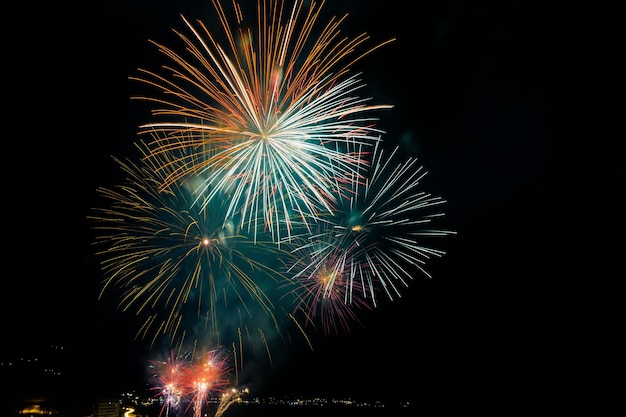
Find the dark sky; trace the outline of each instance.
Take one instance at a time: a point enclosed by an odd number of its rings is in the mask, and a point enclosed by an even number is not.
[[[446,227],[458,233],[440,242],[447,255],[428,264],[433,280],[417,276],[400,300],[384,304],[349,335],[317,338],[315,352],[299,351],[285,370],[276,371],[272,388],[283,390],[407,397],[423,402],[458,394],[479,401],[487,391],[504,390],[499,382],[529,372],[547,372],[544,381],[568,371],[558,351],[582,323],[595,289],[614,281],[623,241],[623,162],[619,144],[624,138],[624,65],[618,61],[625,18],[598,3],[499,2],[429,1],[423,2],[352,0],[326,6],[330,14],[350,13],[345,29],[353,34],[368,32],[376,42],[393,37],[397,40],[356,65],[376,102],[394,104],[395,108],[380,115],[386,138],[409,147],[429,173],[423,187],[446,199]],[[4,43],[4,211],[7,224],[1,335],[8,350],[53,340],[67,345],[72,355],[73,376],[87,374],[91,384],[80,386],[87,391],[115,392],[141,376],[147,354],[134,337],[128,316],[96,300],[99,277],[90,242],[88,211],[97,202],[95,187],[114,185],[120,178],[110,155],[126,157],[139,125],[147,120],[147,110],[129,100],[136,86],[127,80],[137,67],[150,67],[160,58],[148,39],[171,39],[171,27],[183,28],[179,13],[198,19],[212,12],[210,1],[129,1],[106,0],[75,7],[50,2],[28,3],[5,17],[2,27]],[[554,358],[550,371],[536,364],[548,357]]]

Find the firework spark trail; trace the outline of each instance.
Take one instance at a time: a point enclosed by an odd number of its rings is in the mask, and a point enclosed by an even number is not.
[[[234,388],[229,390],[222,393],[218,407],[213,417],[220,417],[234,404],[240,402],[242,397],[249,392],[248,389],[238,390]]]
[[[231,370],[228,365],[228,359],[225,355],[221,355],[217,352],[212,350],[201,356],[198,361],[190,364],[185,368],[187,385],[192,393],[192,404],[194,411],[194,415],[198,417],[201,415],[203,407],[209,396],[225,392],[229,382],[226,376]]]
[[[351,182],[352,191],[341,195],[339,208],[333,216],[319,217],[320,222],[327,224],[327,236],[322,238],[340,248],[341,264],[350,272],[352,291],[346,292],[362,299],[369,299],[373,306],[377,306],[377,291],[382,290],[390,300],[403,296],[400,288],[407,287],[416,270],[431,279],[425,267],[426,262],[433,257],[442,257],[446,252],[426,245],[426,241],[431,238],[452,235],[456,232],[432,227],[432,223],[445,214],[438,209],[445,203],[443,199],[420,190],[420,182],[426,173],[413,156],[400,160],[397,147],[387,156],[382,147],[376,146],[371,156],[372,164],[364,165],[358,174],[359,178]],[[317,268],[314,263],[307,268]]]
[[[160,90],[164,98],[145,96],[134,97],[154,104],[153,115],[164,120],[142,125],[143,132],[161,131],[161,139],[151,143],[150,158],[182,147],[189,150],[162,179],[161,190],[203,173],[204,182],[196,188],[194,204],[203,207],[224,194],[231,200],[224,217],[229,218],[240,211],[240,226],[246,225],[256,238],[257,230],[269,230],[274,242],[281,242],[284,235],[290,236],[293,216],[305,224],[321,212],[332,213],[336,204],[337,179],[351,178],[363,159],[358,155],[337,151],[345,141],[357,141],[366,146],[375,146],[383,132],[375,127],[376,118],[364,114],[392,107],[388,105],[368,105],[369,99],[359,97],[356,92],[364,86],[356,75],[348,75],[353,64],[391,40],[366,48],[369,36],[363,34],[351,39],[340,36],[340,26],[345,18],[333,18],[314,36],[323,1],[319,6],[312,2],[307,11],[302,2],[295,2],[290,10],[283,0],[259,0],[257,7],[257,31],[245,28],[240,4],[234,3],[237,28],[232,27],[223,6],[217,1],[213,1],[227,42],[221,44],[200,20],[194,25],[182,17],[192,36],[175,32],[185,45],[186,57],[163,45],[153,42],[174,65],[165,67],[170,73],[165,76],[140,68],[140,76],[130,78]],[[208,146],[215,151],[211,156],[198,157]]]
[[[286,269],[286,275],[297,284],[290,290],[295,294],[293,314],[303,314],[305,318],[303,321],[305,326],[320,324],[325,335],[333,331],[338,334],[341,329],[348,333],[354,323],[361,324],[358,313],[361,309],[370,309],[370,306],[362,296],[359,280],[355,280],[359,274],[358,267],[345,255],[351,252],[344,247],[336,245],[342,242],[333,236],[332,228],[328,229],[328,224],[321,224],[318,233],[297,235],[285,246],[291,249],[292,256],[285,259]]]
[[[152,388],[157,391],[157,396],[161,396],[163,401],[160,416],[164,413],[167,417],[171,410],[175,410],[179,409],[184,394],[183,390],[185,389],[183,380],[184,372],[184,362],[177,357],[173,353],[168,361],[160,361],[156,360],[151,362],[151,368],[153,368],[155,373],[154,377],[156,380]]]
[[[187,352],[177,355],[172,352],[171,357],[166,361],[153,360],[150,365],[155,383],[152,389],[157,390],[157,395],[161,397],[163,401],[160,414],[167,413],[171,410],[179,411],[185,403],[187,404],[184,411],[193,410],[194,416],[199,417],[208,401],[209,397],[220,395],[221,400],[218,410],[221,414],[245,392],[233,388],[228,389],[229,382],[228,375],[232,370],[227,356],[221,349],[217,348],[201,352],[197,355],[192,352]],[[230,401],[226,401],[228,397],[232,397]]]
[[[266,335],[281,332],[281,325],[275,313],[280,311],[266,293],[284,278],[271,267],[271,260],[279,256],[280,250],[269,241],[265,244],[256,244],[237,231],[232,221],[223,223],[223,198],[216,200],[199,213],[189,209],[192,197],[186,186],[174,187],[161,191],[157,190],[172,160],[162,152],[159,164],[154,158],[144,159],[142,164],[115,159],[127,177],[126,182],[113,188],[100,187],[97,191],[108,204],[103,208],[96,208],[89,218],[94,222],[96,255],[101,257],[101,266],[104,276],[100,297],[114,287],[123,289],[119,308],[125,311],[133,309],[147,318],[137,333],[143,338],[152,332],[154,342],[158,336],[167,336],[181,344],[193,330],[202,336],[202,343],[227,344],[229,336],[242,347],[241,329],[258,329],[247,333],[246,343],[267,344]],[[145,144],[138,143],[137,148],[142,152],[146,151]],[[203,323],[203,330],[197,330],[199,323]]]

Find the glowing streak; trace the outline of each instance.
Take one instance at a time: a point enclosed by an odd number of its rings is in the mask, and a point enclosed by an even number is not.
[[[337,286],[338,277],[342,277],[343,306],[337,299],[332,305],[335,318],[341,320],[343,328],[347,328],[347,318],[356,318],[349,308],[357,301],[361,304],[367,299],[374,308],[378,305],[376,292],[381,291],[391,300],[401,297],[402,291],[414,277],[416,269],[427,277],[432,278],[424,266],[430,258],[443,256],[446,252],[426,245],[426,239],[456,234],[452,231],[429,228],[432,222],[442,217],[443,213],[434,211],[446,201],[419,190],[420,181],[426,174],[415,158],[409,157],[402,161],[397,157],[398,147],[388,157],[378,145],[372,154],[372,163],[363,165],[351,183],[352,191],[341,194],[339,207],[333,215],[317,217],[322,225],[317,235],[304,234],[293,239],[291,253],[298,255],[287,271],[292,280],[300,281],[310,291],[300,296],[303,303],[308,303],[307,322],[313,319],[319,303],[341,288]],[[326,327],[337,327],[328,316],[322,320]],[[357,151],[362,145],[356,142],[352,145]],[[320,282],[319,277],[328,277]]]
[[[124,311],[133,310],[146,318],[138,333],[142,337],[153,334],[152,344],[159,335],[167,335],[181,344],[188,329],[196,326],[198,319],[205,317],[206,331],[202,331],[202,337],[210,337],[205,343],[216,344],[224,333],[223,323],[227,321],[233,307],[242,307],[246,313],[241,320],[255,323],[268,316],[270,323],[275,323],[275,305],[261,286],[284,279],[265,262],[281,252],[273,245],[257,245],[232,228],[232,220],[223,221],[224,205],[227,199],[222,196],[200,213],[189,211],[192,198],[187,186],[173,187],[159,192],[158,188],[172,159],[164,152],[158,165],[156,159],[143,159],[143,164],[115,159],[127,177],[126,183],[113,188],[99,188],[98,192],[108,203],[102,208],[97,208],[89,218],[94,222],[96,254],[101,257],[101,267],[104,274],[100,297],[115,287],[122,289],[120,308]],[[144,144],[137,143],[140,152],[146,149]]]
[[[194,25],[181,16],[192,37],[175,32],[185,45],[186,57],[160,44],[152,42],[174,65],[165,67],[170,73],[164,76],[141,68],[139,76],[130,78],[162,91],[163,98],[139,96],[133,98],[154,103],[153,115],[160,120],[142,125],[140,133],[159,131],[159,140],[151,142],[148,158],[157,158],[160,153],[186,149],[185,154],[175,161],[160,185],[161,191],[201,174],[204,182],[194,188],[194,204],[201,210],[223,195],[228,195],[230,201],[224,218],[231,218],[239,213],[240,225],[253,233],[255,243],[258,230],[269,230],[274,242],[281,243],[284,235],[291,236],[294,215],[305,225],[320,213],[333,213],[337,203],[337,184],[352,178],[365,161],[362,155],[345,153],[346,142],[354,141],[370,148],[378,143],[383,132],[374,126],[377,119],[363,114],[393,107],[389,105],[369,105],[369,100],[355,95],[363,86],[357,75],[348,76],[351,66],[365,56],[393,40],[389,40],[361,52],[369,38],[365,33],[352,39],[340,38],[340,25],[347,15],[340,19],[333,18],[314,36],[314,30],[323,4],[310,3],[309,10],[303,13],[303,3],[296,2],[287,14],[283,15],[284,1],[259,0],[257,8],[257,29],[255,33],[242,27],[243,17],[239,3],[233,3],[238,29],[232,28],[220,1],[213,1],[222,26],[225,43],[220,43],[200,20]]]

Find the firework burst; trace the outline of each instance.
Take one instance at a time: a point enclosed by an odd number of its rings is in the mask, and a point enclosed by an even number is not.
[[[172,63],[163,74],[140,69],[140,76],[130,78],[160,90],[163,98],[144,95],[133,98],[153,103],[153,115],[160,120],[142,125],[140,133],[160,131],[159,140],[150,143],[150,158],[182,148],[189,151],[172,163],[175,167],[164,176],[159,188],[163,190],[201,174],[204,180],[194,188],[194,205],[203,207],[224,196],[229,196],[225,219],[240,213],[239,221],[256,235],[258,229],[270,231],[273,242],[280,242],[284,235],[290,236],[293,218],[306,224],[319,213],[332,213],[336,204],[337,187],[354,173],[364,161],[360,154],[345,152],[346,141],[356,141],[371,148],[380,140],[381,131],[375,127],[376,118],[367,115],[373,111],[392,107],[388,105],[373,105],[356,93],[364,86],[357,74],[349,75],[351,66],[366,55],[392,40],[367,48],[368,35],[363,34],[352,39],[340,36],[340,26],[345,18],[333,18],[317,32],[321,4],[294,1],[291,8],[282,0],[259,0],[257,6],[256,31],[247,28],[240,3],[233,3],[236,26],[232,25],[223,6],[213,0],[223,31],[222,42],[201,20],[193,24],[183,17],[189,33],[175,32],[185,46],[185,55],[163,45],[153,42]]]
[[[209,397],[226,391],[229,382],[226,376],[230,371],[228,364],[227,357],[223,355],[219,355],[217,351],[210,351],[201,356],[197,362],[193,362],[185,369],[186,373],[186,380],[191,393],[193,407],[195,416],[200,416],[203,407]]]
[[[158,165],[153,165],[155,158],[144,158],[141,164],[115,159],[127,177],[125,183],[112,188],[101,187],[97,191],[108,204],[95,210],[90,219],[94,222],[96,255],[101,257],[101,266],[104,276],[100,298],[111,288],[121,288],[120,310],[133,310],[146,318],[138,333],[143,338],[151,333],[154,342],[160,334],[182,344],[189,333],[201,338],[202,343],[214,345],[234,342],[242,351],[245,344],[258,343],[267,347],[267,335],[277,333],[283,325],[278,322],[275,312],[279,311],[265,291],[273,288],[284,278],[271,267],[271,260],[279,256],[280,250],[273,244],[256,244],[237,231],[233,220],[224,222],[224,198],[214,200],[200,211],[188,210],[192,203],[189,183],[159,191],[159,187],[168,171],[163,167],[171,167],[170,160],[163,152]],[[137,143],[140,152],[146,151],[145,144]]]
[[[285,246],[291,249],[291,256],[286,259],[286,274],[295,284],[293,288],[295,306],[294,314],[300,313],[304,315],[304,326],[321,324],[323,332],[327,334],[334,330],[337,334],[340,330],[348,332],[354,323],[360,324],[358,313],[362,309],[371,309],[366,299],[362,297],[363,293],[360,289],[359,274],[358,266],[346,255],[350,253],[347,249],[336,244],[341,242],[333,237],[332,229],[328,231],[328,224],[322,224],[319,231],[314,234],[297,235]]]
[[[382,148],[377,146],[371,156],[373,161],[370,166],[364,165],[352,184],[351,192],[342,194],[340,207],[333,216],[321,217],[320,221],[327,224],[325,240],[342,249],[338,251],[339,259],[335,263],[349,272],[347,283],[351,288],[345,291],[352,299],[367,300],[377,307],[377,292],[384,292],[391,301],[402,296],[402,290],[414,277],[417,271],[431,278],[425,267],[426,262],[433,257],[440,257],[446,253],[431,246],[428,242],[432,238],[450,235],[456,232],[435,228],[434,223],[445,214],[440,209],[446,200],[421,190],[420,182],[427,173],[414,157],[409,157],[404,160],[399,159],[397,146],[388,156]],[[319,266],[318,260],[306,267],[313,270]]]
[[[217,396],[221,398],[218,410],[221,414],[240,397],[234,394],[240,392],[233,388],[228,388],[230,384],[228,376],[233,369],[230,365],[228,357],[222,349],[213,349],[202,352],[186,352],[180,355],[171,354],[170,358],[166,361],[155,360],[151,362],[150,367],[155,384],[152,389],[157,391],[156,395],[162,398],[161,415],[168,415],[170,410],[179,411],[192,409],[195,416],[200,416],[209,399]]]
[[[156,395],[161,397],[162,401],[162,406],[160,415],[164,414],[168,417],[171,410],[177,410],[181,407],[181,402],[185,393],[184,371],[185,363],[172,353],[171,357],[166,361],[160,361],[156,360],[151,362],[150,367],[153,371],[154,384],[152,389],[157,391]]]
[[[157,363],[157,386],[167,414],[185,403],[199,417],[209,396],[221,394],[217,417],[238,400],[244,391],[229,390],[226,375],[235,369],[237,383],[243,366],[243,350],[266,354],[271,366],[270,339],[293,342],[289,329],[294,326],[312,349],[304,328],[322,326],[324,333],[348,331],[363,309],[375,310],[383,293],[392,301],[402,296],[402,290],[419,273],[431,278],[424,265],[432,258],[446,253],[430,245],[430,239],[455,234],[435,227],[445,200],[420,190],[420,182],[426,173],[413,157],[398,157],[398,148],[386,154],[374,112],[392,107],[372,104],[358,94],[364,87],[359,74],[351,74],[353,64],[391,40],[367,49],[365,33],[352,39],[342,36],[339,29],[346,16],[318,26],[322,3],[294,1],[292,8],[283,0],[257,0],[255,30],[248,28],[241,6],[233,0],[234,17],[232,24],[219,0],[212,0],[222,27],[218,37],[201,20],[194,23],[182,17],[188,33],[174,31],[183,46],[180,51],[152,42],[169,61],[159,72],[140,69],[132,79],[159,91],[160,97],[145,95],[132,97],[152,104],[153,121],[140,126],[139,159],[113,159],[126,177],[121,185],[97,188],[97,193],[107,204],[88,217],[94,224],[96,253],[104,276],[100,298],[112,288],[121,290],[119,309],[133,311],[144,319],[136,335],[152,338],[152,346],[160,336],[181,351],[183,346],[230,346],[234,367],[216,350]]]

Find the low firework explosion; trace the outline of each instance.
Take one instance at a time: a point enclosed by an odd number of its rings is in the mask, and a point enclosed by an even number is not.
[[[198,417],[209,408],[210,398],[219,398],[218,406],[214,415],[218,417],[224,413],[229,407],[239,401],[242,396],[247,393],[247,389],[239,390],[231,386],[228,376],[233,369],[229,364],[228,356],[220,348],[199,353],[189,352],[179,355],[172,354],[168,360],[164,361],[153,360],[150,367],[153,380],[153,390],[157,391],[155,395],[161,399],[161,409],[160,416],[185,414],[191,410],[194,416]]]

